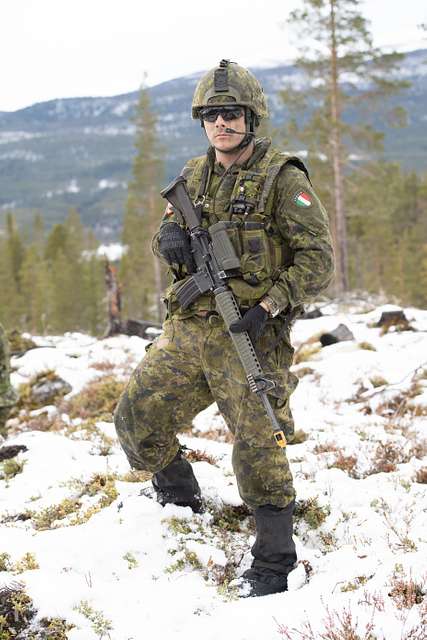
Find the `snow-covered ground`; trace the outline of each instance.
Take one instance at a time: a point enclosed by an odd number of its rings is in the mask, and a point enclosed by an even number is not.
[[[262,598],[237,599],[232,580],[250,566],[254,527],[239,497],[231,466],[231,445],[214,404],[194,419],[194,431],[179,436],[187,448],[209,509],[197,516],[188,508],[162,507],[144,493],[151,481],[132,474],[107,416],[93,417],[67,413],[67,401],[21,414],[10,421],[10,435],[1,445],[25,445],[26,449],[14,458],[15,468],[0,463],[0,523],[0,587],[19,581],[37,609],[37,618],[62,618],[74,626],[66,636],[72,640],[213,639],[252,640],[269,639],[427,640],[427,311],[404,309],[414,331],[390,331],[383,335],[375,325],[386,306],[362,313],[359,307],[344,312],[331,303],[318,319],[297,321],[292,334],[298,358],[306,358],[292,367],[301,380],[291,400],[299,441],[287,449],[297,492],[295,532],[299,563],[289,578],[289,592]],[[97,378],[125,380],[145,352],[146,341],[135,337],[116,337],[100,341],[80,333],[57,337],[34,337],[38,347],[13,360],[13,383],[18,387],[44,371],[54,371],[74,388],[69,396],[78,397]],[[356,339],[321,348],[315,337],[342,324],[346,324]]]

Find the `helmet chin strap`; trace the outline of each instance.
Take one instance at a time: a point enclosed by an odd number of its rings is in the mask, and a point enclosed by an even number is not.
[[[245,149],[250,143],[253,139],[253,136],[246,134],[243,138],[239,143],[239,144],[232,148],[228,149],[218,149],[222,153],[226,155],[233,154],[237,151]],[[216,150],[218,148],[213,145]]]

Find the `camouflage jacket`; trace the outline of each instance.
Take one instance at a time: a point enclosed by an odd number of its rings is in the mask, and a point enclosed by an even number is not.
[[[268,294],[274,301],[285,314],[310,301],[330,284],[333,274],[333,253],[327,214],[312,186],[305,167],[299,159],[280,152],[272,147],[269,139],[258,139],[255,144],[254,152],[245,164],[235,167],[222,179],[224,167],[216,162],[214,148],[209,148],[207,155],[190,160],[183,169],[191,196],[195,202],[202,203],[202,223],[206,228],[220,220],[227,220],[227,230],[241,262],[240,276],[228,281],[241,307],[251,307]],[[216,307],[211,294],[201,296],[185,313],[180,309],[173,291],[186,276],[185,267],[173,265],[169,270],[170,282],[165,298],[171,314],[183,317]],[[180,215],[168,205],[162,220],[159,232],[154,239],[153,250],[158,255],[158,238],[164,225],[174,222],[186,227]]]

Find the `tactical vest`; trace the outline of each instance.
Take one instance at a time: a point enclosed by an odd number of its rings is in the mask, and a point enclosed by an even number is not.
[[[227,280],[241,307],[252,306],[268,292],[283,268],[293,263],[293,253],[281,235],[274,217],[274,183],[282,168],[288,163],[294,164],[308,175],[305,167],[299,159],[271,148],[269,140],[258,140],[254,153],[267,149],[265,153],[248,168],[240,168],[237,173],[231,173],[221,182],[221,176],[212,177],[213,164],[206,155],[190,160],[184,168],[182,174],[187,180],[187,185],[193,201],[200,208],[202,215],[202,224],[206,228],[220,220],[226,221],[228,234],[240,259],[240,273],[238,277]],[[214,308],[213,296],[202,296],[193,306],[193,310]],[[220,187],[215,191],[215,185]],[[230,188],[234,184],[230,195]]]

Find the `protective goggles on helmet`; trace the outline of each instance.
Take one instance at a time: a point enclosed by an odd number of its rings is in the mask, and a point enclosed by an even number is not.
[[[244,108],[240,106],[222,106],[218,107],[210,107],[202,108],[199,113],[202,120],[207,121],[212,123],[216,121],[217,117],[220,115],[224,121],[230,121],[239,118],[244,115]]]

